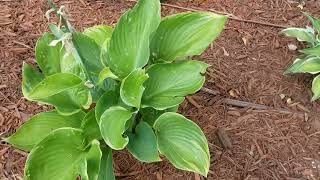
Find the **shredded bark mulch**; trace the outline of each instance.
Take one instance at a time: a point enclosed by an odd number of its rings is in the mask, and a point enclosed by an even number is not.
[[[314,0],[307,1],[279,0],[206,0],[178,1],[172,0],[164,2],[175,6],[163,5],[163,15],[168,15],[188,10],[199,9],[225,13],[231,16],[226,29],[222,34],[202,56],[195,58],[213,65],[208,69],[206,87],[195,95],[188,97],[181,107],[180,112],[190,119],[194,120],[204,131],[208,139],[211,153],[211,168],[207,179],[284,179],[291,180],[306,179],[315,180],[320,179],[320,103],[311,103],[311,77],[304,75],[284,76],[283,72],[299,53],[295,51],[289,51],[288,44],[294,44],[300,48],[304,45],[279,33],[282,26],[303,27],[309,25],[307,19],[302,15],[300,7],[316,16],[320,16],[320,1]],[[46,1],[36,0],[31,1],[1,0],[0,5],[0,138],[10,136],[24,122],[31,116],[42,111],[48,111],[50,107],[26,101],[22,96],[21,89],[21,66],[24,61],[35,65],[34,54],[34,49],[36,41],[47,28],[48,22],[44,14],[49,8]],[[64,5],[70,13],[70,20],[79,31],[92,25],[105,24],[114,25],[122,13],[133,6],[134,2],[122,0],[108,0],[96,1],[74,0],[64,1],[55,1],[60,5]],[[196,174],[175,169],[168,161],[151,164],[141,163],[133,158],[127,151],[115,152],[114,159],[117,179],[183,180],[190,179],[206,179]],[[0,179],[22,179],[24,164],[28,153],[20,151],[1,141],[0,148]]]

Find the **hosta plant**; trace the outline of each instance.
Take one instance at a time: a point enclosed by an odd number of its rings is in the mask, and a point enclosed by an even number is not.
[[[207,141],[202,131],[195,123],[176,112],[178,107],[184,100],[185,96],[197,92],[205,82],[204,73],[209,65],[189,58],[195,55],[200,55],[221,32],[226,22],[225,16],[204,12],[183,13],[160,19],[160,0],[140,0],[133,8],[125,13],[114,28],[103,25],[91,27],[81,32],[77,32],[68,21],[62,10],[52,5],[61,22],[61,26],[50,24],[51,33],[45,33],[38,41],[35,49],[36,60],[39,70],[26,63],[23,64],[23,74],[22,87],[23,95],[29,100],[54,106],[54,110],[40,113],[32,117],[18,129],[16,133],[5,140],[18,148],[30,152],[25,165],[25,180],[74,180],[78,178],[94,180],[110,180],[115,179],[112,164],[112,151],[126,149],[138,160],[149,163],[168,159],[176,168],[194,172],[207,176],[210,163],[210,156]]]
[[[312,87],[313,94],[312,101],[316,100],[320,98],[320,74],[319,76],[320,70],[320,19],[313,17],[307,13],[304,13],[308,18],[313,26],[314,27],[300,28],[288,28],[281,31],[286,35],[290,37],[295,37],[299,41],[305,42],[309,47],[299,51],[304,54],[295,60],[293,64],[285,71],[285,74],[298,73],[307,73],[315,75],[313,80]]]

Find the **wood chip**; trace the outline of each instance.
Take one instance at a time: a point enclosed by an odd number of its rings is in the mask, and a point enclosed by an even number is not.
[[[4,123],[4,117],[0,112],[0,125],[1,127]]]
[[[227,150],[231,149],[232,148],[232,144],[230,139],[227,134],[224,128],[218,128],[216,132],[217,138],[218,136],[219,141],[224,149]]]
[[[228,111],[227,114],[234,116],[240,117],[241,115],[242,114],[238,111]]]
[[[191,96],[187,96],[186,99],[193,105],[197,108],[200,109],[202,106],[197,103]]]
[[[195,180],[201,180],[200,175],[196,173],[194,173]]]
[[[9,87],[6,85],[0,85],[0,89],[5,88]]]

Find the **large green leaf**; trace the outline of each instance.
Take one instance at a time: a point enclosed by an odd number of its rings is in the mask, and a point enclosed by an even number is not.
[[[109,39],[110,39],[113,31],[113,28],[109,26],[103,25],[100,25],[96,26],[90,27],[84,30],[83,34],[89,37],[95,41],[99,46],[102,46],[103,43]]]
[[[72,37],[73,37],[73,43],[80,57],[84,67],[93,82],[91,82],[97,84],[99,74],[100,72],[103,68],[103,66],[100,60],[100,55],[101,51],[100,48],[96,42],[92,39],[85,35],[81,33],[74,33]]]
[[[110,39],[107,40],[102,44],[101,49],[100,59],[102,64],[107,67],[108,66],[107,63],[109,57],[107,56],[109,56],[108,49],[109,47]]]
[[[80,85],[84,82],[78,77],[72,74],[66,73],[58,73],[47,77],[34,87],[31,92],[27,95],[28,98],[33,99],[40,99],[45,98],[76,87]]]
[[[107,109],[108,109],[112,106],[114,106],[118,104],[119,98],[119,94],[113,91],[109,91],[107,92],[101,96],[99,100],[96,105],[95,112],[96,119],[99,124],[101,116]]]
[[[110,42],[108,52],[109,56],[106,60],[108,65],[114,72],[119,77],[123,78],[130,74],[134,70],[142,67],[146,65],[148,61],[149,57],[149,51],[150,35],[155,31],[158,26],[160,22],[160,4],[159,0],[139,0],[139,1],[134,8],[123,15],[120,19],[113,32]]]
[[[100,166],[100,170],[98,180],[116,180],[115,177],[113,170],[112,149],[108,147],[101,147],[102,153],[102,158]]]
[[[149,78],[145,83],[145,90],[142,99],[142,103],[143,107],[152,107],[159,110],[163,110],[172,107],[176,106],[183,102],[185,96],[196,92],[201,89],[205,81],[204,74],[208,66],[207,64],[197,61],[181,61],[181,62],[170,64],[156,64],[151,66],[147,71]]]
[[[164,113],[169,112],[177,112],[177,111],[179,107],[180,106],[177,106],[163,110],[157,110],[151,107],[143,108],[139,110],[139,112],[141,115],[141,119],[146,122],[151,126],[153,126],[154,123],[158,118],[160,116]]]
[[[102,152],[100,149],[100,145],[99,141],[95,140],[94,139],[91,143],[91,147],[88,152],[86,156],[87,164],[87,170],[88,180],[97,180],[99,175],[101,159],[102,159]],[[81,180],[85,179],[83,178],[81,178]]]
[[[24,96],[27,97],[28,97],[30,93],[34,88],[36,86],[45,78],[45,76],[39,72],[35,70],[28,64],[24,62],[23,61],[22,74],[22,91]]]
[[[200,55],[210,44],[215,39],[219,36],[223,29],[226,22],[227,18],[226,16],[218,15],[213,13],[203,12],[191,12],[189,13],[184,13],[171,16],[163,19],[160,24],[159,27],[155,33],[151,42],[150,49],[152,57],[151,56],[152,61],[173,61],[179,57],[185,57],[195,55]]]
[[[161,161],[161,160],[159,156],[156,137],[153,131],[151,126],[150,126],[145,122],[141,122],[136,126],[135,133],[133,134],[129,134],[129,142],[127,146],[128,149],[130,153],[140,161],[149,163],[154,162]]]
[[[76,87],[76,88],[61,92],[57,94],[50,96],[51,97],[32,99],[41,103],[48,104],[55,106],[59,113],[66,114],[64,115],[69,115],[80,111],[82,105],[85,109],[88,103],[90,103],[91,97],[90,93],[87,88],[83,87]],[[35,70],[29,65],[25,63],[23,65],[22,93],[23,92],[24,97],[28,98],[31,91],[39,84],[43,81],[45,77],[42,74]],[[81,102],[83,103],[85,104],[81,104]]]
[[[286,70],[285,74],[292,73],[307,73],[316,74],[320,72],[320,57],[313,56],[315,57],[311,57],[305,60],[299,59],[294,62],[293,65],[292,65]]]
[[[286,36],[293,37],[297,38],[298,41],[305,41],[307,42],[314,43],[315,39],[314,38],[314,31],[310,30],[312,29],[295,28],[288,28],[283,30],[282,29],[282,34],[283,32]]]
[[[314,95],[313,94],[312,101],[314,101],[320,98],[320,75],[316,76],[313,80],[312,87],[312,91]]]
[[[298,69],[301,65],[302,64],[303,64],[305,60],[303,59],[298,58],[296,59],[295,60],[291,66],[290,65],[288,69],[287,67],[287,69],[284,73],[285,75],[288,74],[294,73],[298,71]]]
[[[100,129],[95,116],[95,109],[93,109],[87,113],[83,120],[81,125],[81,129],[83,129],[84,133],[84,134],[89,142],[95,139],[100,140],[102,139],[101,132],[100,134]]]
[[[137,69],[131,73],[122,81],[120,89],[120,95],[122,99],[123,102],[130,106],[139,108],[140,106],[142,96],[143,92],[145,89],[143,85],[144,82],[148,79],[148,75],[145,74],[145,70],[143,69]]]
[[[58,180],[73,180],[77,178],[80,173],[80,169],[86,164],[86,157],[85,146],[86,146],[83,135],[81,130],[76,129],[72,128],[60,128],[50,133],[49,135],[33,148],[27,159],[26,163],[25,172],[25,180]]]
[[[313,47],[300,50],[300,52],[304,53],[304,54],[316,56],[320,56],[320,45],[316,45],[318,46]]]
[[[129,138],[124,135],[124,133],[126,130],[126,124],[128,120],[130,120],[131,117],[133,113],[120,106],[113,106],[108,109],[102,114],[99,125],[102,136],[108,146],[110,146],[112,149],[119,150],[123,149],[128,144]]]
[[[55,39],[54,35],[47,33],[45,33],[37,42],[35,50],[36,60],[42,72],[47,76],[52,75],[56,73],[60,73],[61,72],[60,67],[60,57],[61,43],[59,43],[55,46],[49,46],[50,42]]]
[[[80,111],[81,111],[81,107],[72,97],[71,98],[72,94],[66,91],[49,97],[48,98],[40,99],[35,100],[35,101],[45,104],[53,105],[56,109],[59,114],[67,115],[71,115]]]
[[[153,127],[154,127],[157,137],[158,147],[161,154],[165,155],[170,162],[177,168],[198,173],[204,176],[207,176],[209,170],[210,162],[210,157],[208,145],[205,136],[199,127],[195,123],[179,114],[170,112],[168,112],[160,116],[155,123]]]
[[[304,11],[304,15],[308,17],[308,18],[311,22],[313,26],[318,33],[320,33],[320,19],[318,19],[314,17],[313,17],[309,14],[305,12]]]
[[[68,127],[79,128],[81,124],[81,122],[85,115],[85,113],[81,111],[79,113],[69,116],[64,116],[59,114],[55,111],[48,112],[43,112],[36,115],[31,118],[18,129],[15,134],[6,139],[6,141],[18,148],[27,151],[29,151],[37,144],[43,139],[51,132],[56,129],[64,127]]]

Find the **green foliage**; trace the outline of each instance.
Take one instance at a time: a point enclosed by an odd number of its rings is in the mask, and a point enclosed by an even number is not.
[[[191,121],[179,114],[170,112],[167,112],[160,116],[156,121],[153,126],[157,135],[158,148],[161,154],[165,155],[174,166],[180,169],[197,172],[204,176],[206,176],[209,170],[210,162],[210,156],[206,138],[201,130],[195,123]]]
[[[303,53],[302,57],[297,58],[294,62],[285,72],[285,74],[298,73],[307,73],[315,75],[319,75],[314,78],[312,86],[312,90],[313,94],[312,101],[314,101],[320,98],[320,82],[319,82],[320,64],[320,19],[313,17],[307,13],[304,13],[305,16],[307,16],[314,28],[309,27],[305,28],[288,28],[281,31],[287,36],[297,38],[298,41],[306,42],[309,47],[299,51]]]
[[[211,13],[203,12],[185,13],[171,16],[161,20],[159,0],[140,0],[133,9],[123,15],[114,29],[109,26],[100,25],[91,27],[81,32],[76,32],[72,26],[50,1],[63,26],[59,27],[53,24],[48,25],[52,33],[46,33],[38,40],[36,48],[36,59],[40,72],[24,62],[23,69],[22,91],[25,97],[29,100],[54,106],[55,110],[41,113],[32,117],[18,129],[16,133],[5,140],[21,150],[30,151],[25,168],[25,179],[36,180],[50,179],[73,180],[79,178],[93,180],[111,180],[115,179],[112,162],[112,150],[121,150],[126,148],[134,157],[143,162],[156,162],[161,161],[160,154],[164,156],[177,168],[198,173],[206,177],[209,170],[210,158],[207,141],[201,129],[194,123],[181,115],[175,113],[185,97],[198,91],[203,85],[205,81],[204,73],[209,66],[205,63],[193,60],[191,56],[200,55],[221,32],[226,22],[226,17]],[[315,62],[311,61],[305,65],[305,70],[310,70],[310,66]],[[315,50],[308,48],[307,53],[313,55]],[[318,70],[311,68],[314,73]],[[320,82],[315,81],[315,86]]]

